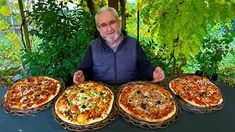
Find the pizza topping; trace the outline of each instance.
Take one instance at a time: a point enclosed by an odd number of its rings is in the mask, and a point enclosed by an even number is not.
[[[146,110],[146,104],[142,103],[141,103],[140,107],[145,110]]]
[[[156,105],[160,105],[161,103],[160,99],[159,101],[158,99],[156,102]]]
[[[200,93],[199,94],[200,97],[205,97],[206,96],[206,92],[202,92]]]
[[[67,93],[69,98],[68,97],[69,104],[74,105],[78,105],[79,107],[78,113],[83,113],[81,112],[87,111],[93,109],[98,105],[106,102],[105,97],[106,99],[107,94],[100,92],[92,87],[88,87],[85,85],[81,90],[80,89],[78,94],[76,91],[76,89],[72,90]],[[83,92],[87,91],[86,92],[86,93]],[[84,107],[85,106],[87,107]]]

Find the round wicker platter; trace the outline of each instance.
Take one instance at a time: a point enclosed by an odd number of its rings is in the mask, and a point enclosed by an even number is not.
[[[11,114],[12,115],[23,116],[27,115],[31,115],[35,113],[37,113],[48,108],[53,105],[55,101],[63,91],[65,87],[64,82],[60,79],[55,79],[58,80],[60,82],[61,86],[59,93],[50,101],[45,104],[44,104],[39,107],[25,110],[15,109],[9,108],[5,102],[5,95],[1,101],[1,105],[3,109],[4,112],[7,113]]]
[[[211,113],[222,109],[224,105],[224,99],[223,102],[221,104],[214,106],[202,107],[198,107],[190,104],[183,100],[180,96],[176,95],[175,94],[176,99],[179,103],[181,107],[183,110],[197,114],[200,114]],[[165,78],[165,80],[163,82],[159,83],[168,89],[168,91],[170,91],[174,96],[174,93],[170,90],[169,85],[170,81],[176,79],[177,77],[181,77],[179,76],[172,76],[174,77],[169,77]],[[191,75],[195,75],[193,74],[184,74],[180,76]]]
[[[141,120],[138,119],[133,116],[130,115],[125,112],[120,106],[118,102],[118,99],[116,100],[115,107],[120,115],[122,116],[122,118],[128,122],[132,123],[133,125],[138,126],[142,128],[149,129],[154,129],[165,128],[172,124],[180,118],[180,114],[181,112],[180,106],[174,98],[174,96],[173,95],[174,102],[175,100],[176,107],[176,111],[174,115],[168,119],[164,121],[160,122],[149,122]],[[119,91],[117,95],[118,98],[121,92],[124,87],[130,84],[137,84],[135,85],[141,84],[145,84],[150,82],[145,82],[140,81],[136,82],[132,82],[125,84],[121,86],[120,87]]]
[[[55,109],[55,102],[52,107],[52,114],[54,118],[57,123],[58,124],[63,128],[67,130],[76,132],[87,131],[92,131],[100,129],[108,125],[114,121],[118,116],[118,112],[116,110],[114,106],[114,103],[112,109],[111,110],[109,115],[104,120],[94,123],[87,125],[77,125],[69,123],[64,121],[56,114]],[[115,102],[116,97],[115,96],[115,91],[112,87],[101,82],[96,82],[94,83],[99,83],[109,88],[114,94],[114,102]],[[61,92],[60,96],[62,94]]]

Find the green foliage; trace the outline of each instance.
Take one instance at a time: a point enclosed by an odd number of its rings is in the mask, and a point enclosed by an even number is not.
[[[166,53],[164,51],[164,47],[160,46],[160,45],[155,43],[156,41],[149,39],[151,38],[145,37],[140,37],[140,43],[144,50],[148,59],[150,60],[150,63],[154,66],[152,67],[157,67],[159,66],[164,69],[165,75],[169,75],[170,73],[170,69],[168,67],[171,65],[168,62],[167,58],[166,60]]]
[[[221,81],[227,84],[232,86],[233,85],[234,87],[235,83],[235,58],[234,60],[235,56],[235,46],[232,48],[234,48],[231,53],[230,53],[225,57],[224,61],[220,63],[219,70],[220,76],[219,74],[219,79],[222,80],[224,81]]]
[[[219,79],[223,82],[231,86],[235,86],[235,58],[234,60],[235,56],[235,34],[234,36],[235,32],[235,20],[233,20],[232,25],[232,29],[233,31],[231,32],[233,37],[233,43],[232,41],[230,48],[231,46],[231,48],[230,52],[226,55],[219,65],[219,66],[218,70],[220,74]]]
[[[20,50],[16,50],[15,46],[14,45],[6,36],[2,36],[1,38],[0,36],[0,45],[1,49],[0,56],[0,69],[6,68],[9,67],[17,67],[21,65],[21,60],[20,56],[21,52]]]
[[[5,0],[1,0],[0,3],[1,3],[0,10],[0,46],[1,50],[0,55],[0,69],[4,69],[10,67],[18,67],[21,65],[21,61],[20,54],[22,53],[21,50],[21,46],[20,37],[11,30],[10,29],[15,23],[15,25],[19,24],[13,21],[8,21],[12,19],[9,18],[14,18],[15,14],[12,9],[10,9],[6,6],[6,2]]]
[[[29,68],[31,75],[44,75],[51,76],[57,78],[62,78],[66,82],[71,79],[72,76],[77,69],[86,50],[90,42],[93,38],[95,30],[95,24],[93,18],[95,18],[88,13],[86,13],[78,4],[73,10],[69,10],[66,4],[60,3],[59,4],[54,1],[50,0],[46,1],[42,0],[39,0],[34,6],[32,11],[27,13],[27,18],[31,20],[29,22],[35,26],[35,29],[30,31],[40,39],[37,50],[30,54],[24,54],[24,66]]]
[[[0,0],[0,9],[1,7],[6,5],[6,0]]]
[[[184,57],[187,60],[191,60],[191,57],[196,55],[199,53],[202,42],[203,37],[207,34],[207,25],[216,21],[228,19],[234,19],[235,13],[235,7],[234,9],[235,2],[232,0],[223,1],[219,1],[191,0],[168,0],[170,1],[162,0],[158,1],[150,0],[143,0],[141,4],[144,8],[140,10],[141,14],[140,17],[142,18],[141,22],[143,22],[144,28],[140,32],[150,34],[153,38],[157,37],[158,42],[155,44],[159,44],[164,47],[165,47],[165,51],[169,60],[173,63],[172,66],[177,67],[176,63],[183,64],[182,61]],[[176,62],[173,60],[180,61],[182,62]],[[140,34],[145,35],[147,34]]]
[[[200,70],[204,72],[205,74],[209,76],[210,75],[214,72],[217,72],[219,67],[219,64],[227,54],[231,51],[231,47],[233,40],[232,30],[231,25],[229,26],[224,26],[220,24],[222,23],[218,23],[214,26],[209,27],[209,34],[203,39],[203,43],[200,50],[199,54],[196,57],[196,61],[199,66]]]

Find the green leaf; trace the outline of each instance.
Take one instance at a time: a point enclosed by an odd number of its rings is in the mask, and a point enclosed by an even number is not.
[[[10,9],[5,5],[6,6],[2,6],[0,9],[0,14],[4,17],[8,16],[12,14],[12,9]]]
[[[3,20],[0,20],[0,30],[5,30],[9,28],[10,24],[9,24]]]
[[[177,60],[179,57],[180,52],[181,53],[180,47],[176,46],[178,47],[174,47],[174,56]]]

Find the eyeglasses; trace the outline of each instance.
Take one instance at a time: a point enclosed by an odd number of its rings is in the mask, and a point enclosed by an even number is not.
[[[107,23],[103,23],[98,26],[99,28],[104,29],[105,29],[109,26],[114,26],[116,24],[117,20],[112,20]]]

